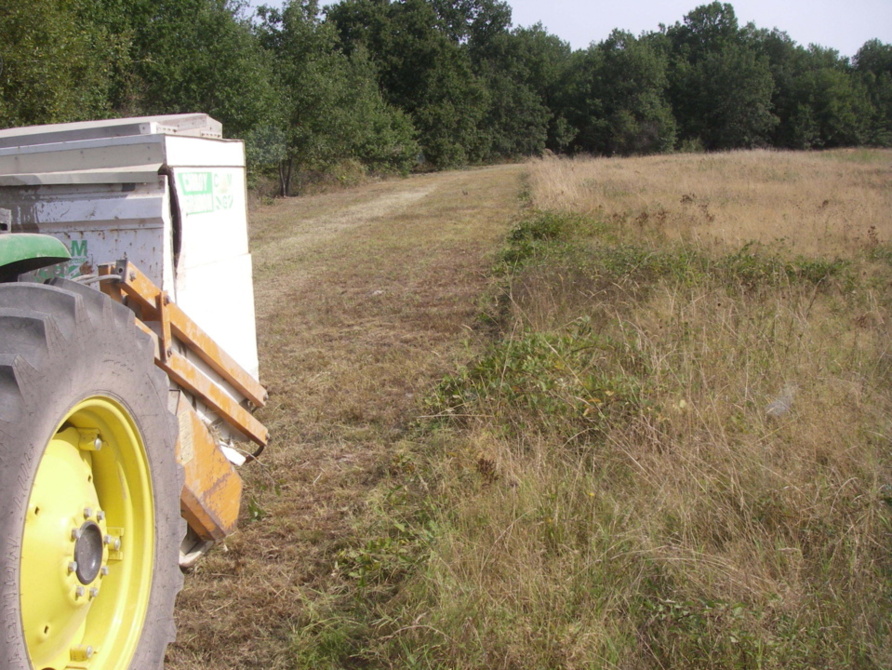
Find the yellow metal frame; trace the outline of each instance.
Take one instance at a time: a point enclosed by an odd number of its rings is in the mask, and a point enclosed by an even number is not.
[[[255,407],[262,407],[268,398],[266,390],[150,280],[133,264],[126,260],[99,266],[99,276],[114,277],[118,280],[102,282],[103,291],[119,302],[126,299],[136,313],[135,324],[151,336],[155,343],[155,362],[179,387],[193,394],[236,431],[263,447],[269,439],[266,427],[191,360],[176,349],[175,342],[181,343]],[[181,497],[181,511],[188,524],[203,541],[220,541],[236,529],[242,488],[241,480],[194,409],[181,395],[176,410],[179,423],[177,458],[184,470],[185,482]]]
[[[220,450],[204,423],[181,393],[177,408],[179,428],[177,447],[177,459],[183,467],[185,478],[184,487],[181,494],[181,511],[188,524],[203,541],[219,542],[236,529],[238,518],[242,488],[242,481],[232,465]]]

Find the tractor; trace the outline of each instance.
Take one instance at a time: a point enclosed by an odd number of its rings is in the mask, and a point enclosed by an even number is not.
[[[0,658],[6,670],[150,670],[162,667],[166,647],[174,638],[174,604],[185,570],[236,529],[243,485],[236,468],[257,457],[270,438],[253,413],[268,397],[259,382],[251,262],[248,251],[244,147],[240,141],[223,139],[221,124],[204,114],[179,114],[0,130],[0,497]]]

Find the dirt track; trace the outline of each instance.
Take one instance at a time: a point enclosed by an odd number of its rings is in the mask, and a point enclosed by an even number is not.
[[[343,594],[345,586],[332,571],[336,554],[361,529],[370,494],[392,460],[394,450],[419,411],[419,399],[444,374],[457,368],[480,342],[472,327],[493,255],[518,212],[521,166],[508,166],[375,183],[346,192],[282,201],[253,210],[250,218],[262,380],[270,391],[270,404],[259,413],[274,438],[261,463],[244,469],[247,484],[240,531],[203,561],[188,578],[177,605],[178,641],[169,651],[166,667],[172,670],[280,669],[297,667],[292,655],[293,635],[307,611]]]

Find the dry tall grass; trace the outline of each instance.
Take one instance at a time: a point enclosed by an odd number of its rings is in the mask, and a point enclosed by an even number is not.
[[[600,217],[622,217],[624,221],[658,227],[668,238],[735,245],[751,241],[786,243],[794,253],[851,256],[873,241],[892,241],[892,192],[889,181],[891,153],[850,150],[817,154],[767,151],[734,152],[726,154],[661,156],[631,160],[599,159],[562,160],[546,159],[531,163],[529,185],[533,206],[542,210],[580,213]]]
[[[251,477],[242,531],[200,565],[179,601],[180,639],[168,657],[170,668],[512,668],[892,668],[892,355],[889,350],[892,315],[892,155],[888,152],[755,153],[620,160],[544,160],[528,165],[522,214],[513,198],[515,168],[435,176],[266,207],[254,219],[262,357],[273,400],[263,413],[278,439]],[[516,215],[484,297],[485,259]]]
[[[433,425],[424,443],[430,499],[445,506],[431,513],[430,555],[378,621],[386,635],[364,657],[387,667],[516,668],[884,668],[892,666],[892,514],[892,413],[890,330],[892,323],[892,153],[787,154],[756,152],[724,155],[618,160],[544,160],[530,165],[528,198],[536,212],[516,230],[505,256],[508,273],[492,313],[502,333],[489,352],[443,383],[430,400]]]

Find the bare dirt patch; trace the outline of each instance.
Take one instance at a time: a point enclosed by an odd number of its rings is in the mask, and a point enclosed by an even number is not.
[[[242,470],[247,480],[240,531],[204,560],[187,579],[177,609],[178,641],[168,652],[166,667],[175,670],[263,668],[267,670],[293,668],[292,637],[304,613],[342,592],[344,587],[332,570],[335,557],[362,525],[369,494],[392,462],[405,430],[419,413],[419,398],[445,373],[451,371],[481,344],[474,328],[479,298],[493,254],[518,213],[521,166],[502,167],[432,175],[368,185],[348,192],[281,201],[252,212],[252,243],[262,380],[270,391],[270,403],[258,416],[269,426],[274,441],[260,462]]]

